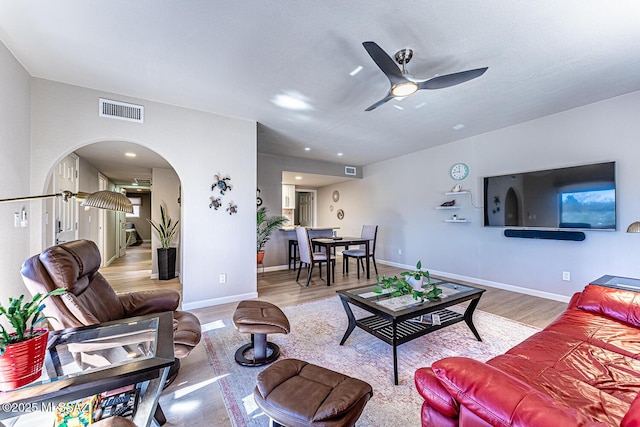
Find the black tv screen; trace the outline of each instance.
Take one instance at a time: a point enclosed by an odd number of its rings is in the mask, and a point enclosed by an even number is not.
[[[595,164],[488,177],[484,177],[484,225],[490,227],[510,227],[562,229],[616,230],[616,194],[615,161]]]

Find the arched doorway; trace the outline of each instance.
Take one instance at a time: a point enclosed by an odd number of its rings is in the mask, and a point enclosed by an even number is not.
[[[157,238],[152,233],[147,218],[158,219],[160,203],[164,204],[172,218],[179,219],[181,215],[179,200],[180,179],[171,165],[159,154],[139,144],[127,141],[102,141],[92,142],[74,150],[69,156],[77,157],[77,184],[73,191],[94,192],[103,189],[107,189],[124,193],[129,197],[138,199],[133,216],[128,216],[123,213],[91,209],[87,211],[79,207],[78,203],[67,204],[68,208],[76,213],[72,229],[64,237],[65,241],[80,238],[94,240],[100,248],[104,266],[109,265],[113,261],[124,256],[128,245],[127,228],[132,224],[136,227],[140,238],[155,247]],[[57,224],[61,220],[57,204],[66,202],[54,199],[46,202],[43,221],[45,228],[43,232],[45,247],[53,245],[60,239]],[[57,186],[58,175],[65,167],[58,163],[51,170],[48,181],[49,188],[53,193]],[[153,259],[151,277],[157,274],[156,252],[154,248],[151,252]],[[179,237],[174,243],[179,245]]]
[[[504,214],[505,222],[505,226],[520,226],[519,217],[518,197],[514,189],[510,187],[507,192],[505,197]]]

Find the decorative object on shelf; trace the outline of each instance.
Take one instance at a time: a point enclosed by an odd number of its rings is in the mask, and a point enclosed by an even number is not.
[[[16,299],[10,297],[7,308],[0,304],[0,315],[4,315],[15,330],[10,333],[0,324],[0,391],[5,391],[20,387],[29,383],[40,377],[47,347],[48,329],[34,327],[48,318],[41,313],[45,306],[42,302],[50,296],[65,294],[66,289],[60,288],[52,291],[45,295],[38,293],[34,295],[30,301],[25,301],[23,295]]]
[[[451,192],[458,192],[462,191],[461,184],[456,184],[453,188],[452,186]]]
[[[261,264],[264,257],[264,247],[269,240],[273,231],[283,226],[288,220],[288,218],[284,216],[268,216],[268,211],[266,207],[260,207],[257,211],[257,263]]]
[[[500,211],[500,200],[499,196],[495,196],[494,199],[494,203],[495,207],[492,211],[493,215],[494,214]]]
[[[457,221],[455,220],[459,220],[458,219],[457,215],[453,214],[455,215],[452,215],[452,220]]]
[[[439,206],[444,207],[450,207],[455,205],[455,199],[452,200],[447,202],[444,202]]]
[[[378,288],[374,289],[374,293],[382,294],[384,289],[388,289],[392,290],[392,297],[412,294],[414,299],[424,301],[424,299],[431,301],[439,300],[442,290],[430,281],[430,275],[429,271],[421,271],[421,260],[416,263],[416,270],[402,272],[400,279],[396,276],[387,278],[384,274],[382,277],[376,276],[377,284]],[[426,278],[426,286],[423,280]]]
[[[231,178],[229,177],[220,178],[219,175],[214,175],[215,182],[212,184],[211,191],[213,191],[217,188],[220,192],[221,195],[224,195],[226,191],[231,191],[232,187],[229,183],[229,182]]]
[[[237,212],[237,205],[236,205],[231,202],[229,202],[226,210],[229,214],[230,215],[236,214]]]
[[[341,209],[340,208],[337,212],[337,217],[340,221],[341,220],[344,218],[344,211]]]
[[[157,232],[160,239],[161,247],[157,248],[158,262],[158,276],[159,280],[169,280],[175,277],[176,252],[176,248],[171,246],[172,241],[178,229],[179,220],[173,222],[169,216],[164,205],[160,205],[161,221],[155,224],[151,219],[147,218],[147,220]]]
[[[334,190],[334,192],[332,194],[332,199],[334,202],[338,202],[340,198],[340,194],[338,190]]]
[[[257,207],[258,207],[262,206],[263,202],[262,198],[260,196],[261,191],[258,187],[257,192],[257,197],[256,201],[257,203]]]
[[[333,212],[334,208],[334,207],[333,205],[329,205],[329,211],[332,212]]]
[[[464,163],[456,163],[451,167],[450,172],[451,177],[456,180],[462,180],[467,178],[469,174],[469,167]]]
[[[213,196],[209,198],[211,202],[209,206],[211,209],[212,207],[216,210],[218,210],[222,205],[221,199]]]

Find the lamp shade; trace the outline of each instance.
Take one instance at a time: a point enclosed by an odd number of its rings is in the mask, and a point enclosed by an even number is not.
[[[627,231],[629,233],[640,233],[640,221],[635,221],[637,222],[634,222],[628,226]]]
[[[127,197],[120,193],[107,190],[102,190],[88,195],[81,204],[81,206],[110,210],[128,213],[133,213],[133,208],[132,204]]]

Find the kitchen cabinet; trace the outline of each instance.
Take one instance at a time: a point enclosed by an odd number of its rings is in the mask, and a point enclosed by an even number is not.
[[[295,209],[295,185],[282,185],[282,209]]]

